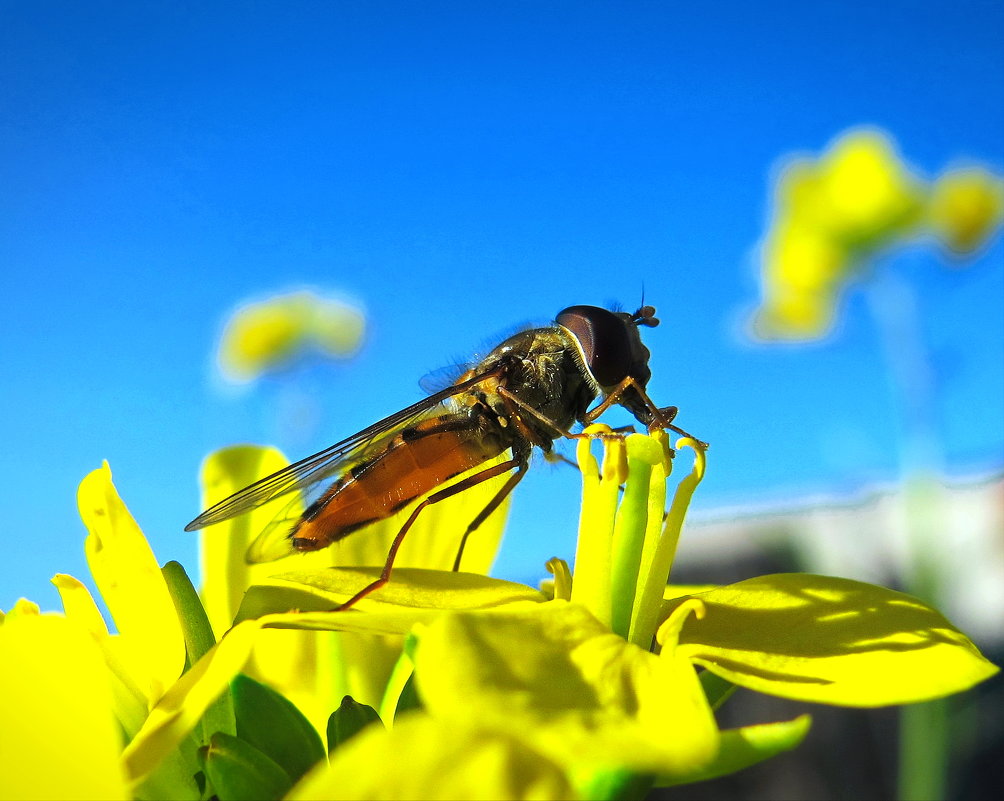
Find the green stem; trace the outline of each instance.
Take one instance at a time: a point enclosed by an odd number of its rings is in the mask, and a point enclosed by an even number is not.
[[[869,287],[868,299],[881,339],[901,414],[901,456],[903,511],[910,544],[909,562],[904,580],[907,591],[934,605],[939,603],[941,592],[939,566],[934,545],[943,532],[943,490],[937,478],[941,462],[934,413],[934,381],[923,339],[915,294],[907,283],[883,270],[877,271]],[[900,801],[946,798],[948,770],[951,753],[951,722],[947,700],[902,707],[900,718],[897,794]]]

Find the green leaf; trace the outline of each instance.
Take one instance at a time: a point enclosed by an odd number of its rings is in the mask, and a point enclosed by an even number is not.
[[[779,574],[755,578],[692,596],[701,600],[707,609],[703,619],[688,618],[679,639],[679,650],[696,663],[735,684],[769,694],[804,701],[862,707],[910,703],[937,698],[967,689],[998,671],[963,634],[934,609],[912,596],[857,581],[806,574]],[[684,599],[674,599],[667,606],[679,605]]]
[[[346,695],[338,708],[330,715],[327,725],[327,741],[329,754],[363,729],[372,723],[381,721],[379,715],[373,707],[357,702],[350,696]]]
[[[324,746],[316,730],[291,702],[275,691],[243,674],[238,674],[231,683],[237,726],[237,736],[262,751],[283,768],[295,783],[314,765],[326,757]]]
[[[217,644],[206,612],[195,589],[182,565],[175,561],[170,561],[161,568],[181,623],[187,652],[186,670]],[[232,699],[229,692],[223,692],[217,700],[210,704],[202,718],[200,744],[206,744],[214,732],[222,732],[232,735],[237,734]]]
[[[793,720],[768,724],[754,725],[721,732],[721,745],[717,756],[713,762],[698,773],[683,777],[662,777],[656,781],[656,786],[666,786],[704,781],[739,771],[795,747],[801,743],[810,728],[812,718],[808,715],[803,715]]]
[[[205,774],[219,801],[269,801],[282,798],[294,784],[291,778],[280,766],[260,750],[238,738],[218,731],[213,735],[207,748],[203,749],[202,756]]]

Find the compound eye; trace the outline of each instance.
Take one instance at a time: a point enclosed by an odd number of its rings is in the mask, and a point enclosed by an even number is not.
[[[634,375],[636,358],[635,342],[643,349],[635,327],[625,318],[630,317],[597,307],[580,305],[566,308],[557,315],[556,322],[572,333],[579,342],[586,360],[586,365],[599,385],[603,387],[614,387],[629,375]],[[633,376],[644,385],[649,377],[647,364],[642,363],[643,375]]]

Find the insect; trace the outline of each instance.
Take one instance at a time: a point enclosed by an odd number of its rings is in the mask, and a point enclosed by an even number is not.
[[[335,444],[258,481],[209,508],[185,527],[191,532],[238,516],[284,495],[294,494],[287,510],[296,507],[302,493],[312,499],[301,514],[281,511],[250,546],[248,561],[267,561],[295,552],[319,550],[418,501],[391,544],[381,575],[339,607],[345,610],[387,582],[401,542],[423,509],[490,479],[509,474],[501,486],[463,532],[454,566],[457,571],[466,541],[525,476],[534,446],[549,454],[556,439],[582,437],[569,431],[575,423],[589,424],[613,404],[622,405],[649,429],[669,429],[687,435],[673,424],[677,407],[656,407],[644,390],[650,378],[649,351],[641,341],[639,328],[658,326],[654,307],[644,305],[632,314],[579,304],[560,311],[552,326],[522,331],[506,339],[449,386]]]

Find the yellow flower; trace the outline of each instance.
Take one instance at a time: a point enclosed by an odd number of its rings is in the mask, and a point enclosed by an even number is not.
[[[5,617],[0,633],[0,799],[128,799],[130,795],[118,755],[122,746],[121,731],[113,713],[113,702],[103,655],[85,627],[62,616],[43,614],[22,603]]]
[[[934,610],[911,597],[859,582],[796,574],[765,577],[688,595],[664,587],[688,500],[703,471],[703,452],[698,448],[694,471],[682,481],[664,522],[661,512],[668,466],[661,441],[635,435],[624,445],[614,440],[600,469],[584,441],[579,453],[584,483],[582,522],[574,576],[556,566],[555,599],[547,602],[528,588],[463,574],[400,570],[383,590],[361,601],[354,615],[313,611],[271,615],[270,609],[326,609],[347,598],[373,575],[373,571],[345,570],[285,574],[249,591],[241,616],[260,626],[300,627],[381,633],[413,631],[417,641],[412,651],[419,695],[426,714],[472,732],[487,731],[518,738],[547,764],[561,765],[579,793],[588,797],[618,775],[647,775],[662,785],[691,781],[728,772],[796,745],[807,729],[806,719],[719,733],[710,722],[710,708],[699,687],[693,665],[698,665],[732,683],[789,698],[854,707],[921,701],[964,690],[996,672],[966,637]],[[667,742],[667,726],[685,742]],[[378,744],[385,735],[374,731],[367,740]],[[630,464],[622,501],[618,488]]]
[[[1004,179],[984,169],[974,167],[947,171],[934,182],[928,205],[928,219],[931,230],[950,252],[957,256],[970,254],[982,247],[1004,223]]]
[[[225,376],[236,381],[249,381],[268,371],[282,368],[310,348],[316,348],[328,356],[343,358],[351,355],[359,348],[363,335],[364,317],[359,309],[341,301],[322,297],[306,290],[273,297],[261,302],[247,304],[236,311],[226,324],[219,344],[218,363]]]
[[[181,625],[169,588],[146,540],[114,489],[107,464],[82,480],[77,497],[81,516],[89,531],[85,547],[91,572],[116,625],[117,633],[111,634],[87,587],[71,576],[57,575],[53,579],[63,602],[65,617],[46,615],[33,621],[8,615],[4,627],[10,654],[1,658],[13,678],[3,683],[7,692],[16,692],[16,710],[4,714],[4,730],[18,735],[17,748],[4,746],[4,787],[16,788],[14,797],[126,797],[142,783],[119,758],[123,734],[127,741],[143,726],[148,714],[186,667],[186,647]],[[158,753],[157,770],[144,777],[143,794],[198,798],[194,744],[192,749]],[[59,744],[58,756],[39,746],[35,760],[21,759],[22,749],[41,740]],[[24,730],[8,728],[7,721],[33,720]],[[70,745],[66,737],[87,735],[84,745]],[[57,721],[50,712],[55,707],[65,708],[66,717]],[[52,790],[75,783],[78,789]],[[66,702],[68,692],[75,702]]]
[[[390,584],[357,605],[364,613],[331,614],[323,611],[348,597],[376,571],[340,568],[319,573],[300,571],[276,576],[249,591],[242,606],[240,627],[296,627],[379,633],[416,631],[418,647],[413,651],[420,698],[433,717],[467,733],[473,750],[518,738],[543,765],[560,765],[582,795],[591,796],[601,787],[640,773],[660,776],[665,784],[734,770],[796,744],[806,732],[807,720],[777,725],[784,728],[728,733],[725,750],[693,667],[673,645],[685,617],[702,612],[700,600],[664,616],[664,587],[689,499],[703,472],[703,453],[699,450],[694,473],[684,478],[664,522],[663,512],[669,460],[664,436],[635,436],[612,440],[602,471],[589,452],[589,440],[583,440],[579,452],[585,484],[576,574],[571,585],[564,565],[556,564],[556,599],[550,603],[533,589],[470,574],[398,568]],[[339,783],[334,760],[329,775],[315,776],[303,797]],[[348,784],[374,781],[357,762]],[[659,655],[648,652],[658,628],[664,643]],[[413,782],[405,795],[427,795],[430,789]],[[373,733],[365,740],[382,753],[382,735]],[[630,465],[630,478],[621,503],[618,488]],[[302,612],[271,614],[267,610],[292,608]],[[665,726],[671,725],[677,736],[665,738]]]
[[[270,630],[259,634],[247,672],[293,701],[321,732],[329,716],[345,695],[379,708],[401,652],[401,636],[378,637],[337,632]],[[284,497],[256,510],[205,530],[201,535],[203,602],[218,637],[231,626],[249,586],[269,584],[269,577],[292,570],[320,572],[336,564],[345,567],[381,565],[407,513],[396,515],[328,548],[276,562],[249,565],[244,557],[256,536],[289,501]],[[458,544],[455,520],[471,521],[497,489],[497,482],[488,482],[426,510],[413,527],[397,555],[396,572],[411,567],[450,570]],[[202,466],[203,509],[242,488],[288,465],[284,456],[274,449],[242,444],[211,454]],[[463,568],[467,572],[488,573],[499,547],[508,509],[508,502],[487,519],[465,548]],[[296,516],[303,504],[284,513]]]
[[[665,588],[691,495],[704,474],[704,454],[699,442],[679,440],[695,452],[694,468],[682,479],[664,515],[672,456],[665,435],[617,437],[600,427],[607,448],[601,468],[583,438],[578,455],[585,485],[575,573],[553,560],[554,596],[476,573],[409,567],[396,569],[391,582],[347,612],[328,611],[371,580],[380,567],[329,567],[288,572],[260,580],[246,591],[234,624],[216,644],[206,613],[178,564],[151,571],[152,552],[113,488],[107,466],[84,479],[80,495],[93,571],[121,632],[110,634],[87,591],[71,577],[57,577],[67,616],[40,617],[35,606],[20,603],[0,626],[0,706],[5,720],[0,758],[5,788],[37,798],[70,792],[75,797],[323,797],[621,797],[661,784],[696,781],[736,770],[798,745],[808,727],[807,718],[719,732],[711,710],[722,697],[696,668],[751,689],[814,702],[864,706],[922,700],[962,690],[997,672],[967,639],[934,610],[909,596],[852,581],[800,575],[768,576],[717,589]],[[286,699],[242,674],[256,648],[277,629],[367,635],[411,635],[382,705],[387,732],[376,721],[334,749],[328,765],[316,729]],[[54,740],[64,744],[67,721],[95,737],[76,753],[47,747]],[[244,449],[235,460],[254,472],[282,459],[274,452]],[[144,612],[169,635],[159,644],[141,631]],[[217,601],[218,611],[234,601],[224,586]],[[65,766],[73,786],[52,773],[52,766]],[[175,631],[182,641],[183,665],[177,668]],[[413,668],[413,690],[401,691]],[[226,491],[227,477],[210,491]]]

